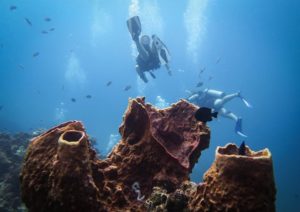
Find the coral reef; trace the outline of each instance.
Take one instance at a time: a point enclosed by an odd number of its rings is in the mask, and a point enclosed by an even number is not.
[[[31,139],[45,131],[42,129],[37,129],[31,133],[27,133],[21,132],[13,134],[9,133],[0,132],[0,195],[0,211],[10,212],[21,211],[26,211],[26,207],[22,202],[20,193],[20,184],[19,175],[26,150]],[[96,140],[92,139],[91,145],[96,145]]]
[[[276,192],[273,173],[273,166],[270,151],[266,149],[257,152],[253,151],[248,147],[246,147],[246,156],[238,155],[238,147],[233,144],[228,144],[224,147],[218,147],[216,151],[216,157],[213,164],[204,176],[203,182],[198,185],[192,182],[188,181],[183,182],[181,187],[171,194],[160,188],[155,188],[153,192],[144,204],[149,211],[171,211],[182,212],[193,211],[202,212],[217,211],[221,212],[226,211],[235,211],[256,212],[275,211],[275,196]],[[173,206],[175,206],[175,211]]]
[[[246,155],[238,155],[238,148],[233,144],[218,148],[216,152],[216,159],[212,166],[205,174],[203,183],[197,184],[190,181],[189,174],[201,155],[201,151],[209,147],[210,131],[206,125],[195,120],[194,114],[198,107],[184,100],[180,101],[168,108],[160,110],[145,102],[143,97],[130,100],[121,125],[119,129],[122,138],[106,159],[99,159],[81,122],[73,121],[62,124],[33,139],[28,148],[20,176],[22,195],[22,199],[30,211],[166,211],[274,211],[275,193],[275,188],[271,155],[268,150],[255,152],[246,147]]]
[[[20,178],[22,185],[22,196],[23,200],[30,211],[104,211],[145,210],[142,196],[150,196],[153,186],[159,186],[172,193],[180,186],[181,182],[189,179],[189,174],[200,155],[202,150],[209,146],[209,129],[201,123],[196,122],[193,115],[197,108],[193,105],[183,100],[163,110],[159,110],[144,102],[144,98],[131,99],[119,130],[122,138],[105,160],[98,159],[95,152],[91,147],[89,140],[81,123],[77,121],[68,122],[58,126],[35,138],[28,148]]]
[[[154,187],[152,193],[149,197],[144,204],[147,209],[147,211],[167,211],[186,212],[190,211],[188,208],[188,202],[189,198],[188,197],[185,193],[183,189],[179,188],[173,192],[169,193],[165,190],[159,187]]]
[[[1,169],[0,176],[0,211],[16,211],[22,209],[22,202],[19,193],[20,193],[19,184],[19,175],[24,154],[29,142],[29,140],[33,137],[29,134],[25,133],[20,133],[13,135],[6,133],[0,133],[0,171]]]

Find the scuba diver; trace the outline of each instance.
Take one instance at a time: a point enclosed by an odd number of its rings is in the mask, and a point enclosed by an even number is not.
[[[169,75],[172,75],[169,65],[170,57],[169,51],[165,45],[156,35],[152,35],[152,44],[149,35],[143,35],[140,39],[141,29],[141,25],[140,20],[138,16],[135,16],[127,20],[127,26],[132,38],[136,45],[139,54],[136,59],[136,70],[140,78],[146,83],[149,81],[146,77],[145,72],[149,72],[149,73],[155,80],[156,76],[153,73],[153,71],[161,67],[161,65],[165,65]]]
[[[241,96],[240,92],[235,93],[226,95],[224,92],[211,89],[205,89],[192,93],[187,99],[187,100],[201,107],[205,107],[212,108],[214,112],[218,112],[218,114],[222,116],[233,120],[236,122],[235,131],[237,134],[243,137],[247,137],[242,131],[242,118],[237,116],[233,113],[224,108],[224,105],[228,102],[235,98],[240,98],[244,103],[247,107],[251,108],[252,106]]]

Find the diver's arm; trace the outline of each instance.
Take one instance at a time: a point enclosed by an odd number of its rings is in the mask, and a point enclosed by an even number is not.
[[[196,101],[199,97],[199,95],[197,94],[193,94],[193,95],[187,98],[187,100],[193,103],[196,103]]]
[[[143,60],[147,61],[149,59],[149,55],[145,48],[140,44],[139,39],[135,39],[137,40],[134,40],[138,51],[141,56]]]
[[[165,65],[165,66],[168,72],[169,76],[172,76],[172,73],[170,68],[167,62]]]

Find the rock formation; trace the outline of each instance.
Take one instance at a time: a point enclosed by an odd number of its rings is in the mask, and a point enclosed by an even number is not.
[[[200,156],[202,150],[209,146],[209,128],[194,119],[195,106],[183,100],[163,110],[159,110],[144,102],[144,98],[137,98],[130,101],[121,126],[119,130],[122,136],[121,140],[106,159],[100,161],[91,146],[82,124],[77,121],[68,122],[58,126],[35,138],[28,148],[20,178],[22,185],[22,196],[23,200],[30,211],[113,211],[136,210],[145,211],[144,201],[152,193],[154,185],[164,188],[170,193],[178,189],[183,181],[189,180],[189,174]]]

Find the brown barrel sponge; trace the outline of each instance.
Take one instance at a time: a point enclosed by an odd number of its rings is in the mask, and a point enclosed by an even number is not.
[[[191,201],[189,207],[194,209],[196,211],[275,211],[275,196],[276,192],[273,171],[273,164],[271,154],[269,150],[265,149],[257,152],[253,151],[246,145],[246,155],[238,155],[238,147],[234,144],[228,144],[224,147],[218,147],[216,151],[216,157],[213,164],[204,176],[204,183],[200,184],[194,196],[194,200]]]

